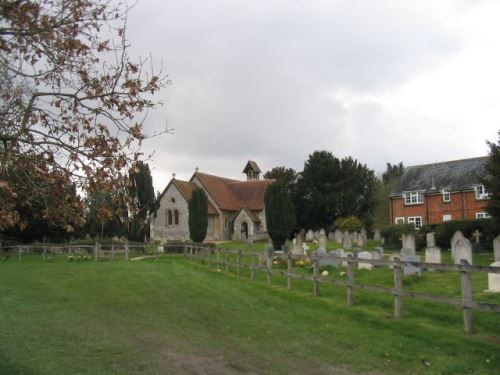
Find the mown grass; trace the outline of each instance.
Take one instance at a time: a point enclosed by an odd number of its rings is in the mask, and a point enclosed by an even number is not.
[[[272,286],[267,286],[265,273],[258,273],[256,283],[250,283],[248,270],[242,271],[240,279],[224,272],[177,256],[134,262],[93,262],[71,263],[58,256],[44,263],[39,256],[26,256],[21,262],[14,259],[0,263],[0,373],[48,374],[69,373],[186,373],[256,372],[261,373],[337,373],[450,374],[464,373],[493,374],[500,368],[500,319],[498,314],[475,312],[476,335],[467,338],[462,332],[462,316],[459,307],[404,300],[404,319],[393,320],[391,296],[356,290],[356,306],[348,307],[345,302],[345,288],[322,285],[320,298],[312,296],[312,282],[294,281],[294,290],[286,291],[286,278],[275,275]],[[425,273],[422,278],[404,278],[405,288],[421,288],[456,295],[460,285],[446,273]],[[355,272],[357,281],[391,286],[392,274],[387,270]],[[474,287],[482,289],[483,279],[475,281]],[[332,271],[331,277],[341,277],[339,271]],[[492,296],[497,304],[499,296]]]

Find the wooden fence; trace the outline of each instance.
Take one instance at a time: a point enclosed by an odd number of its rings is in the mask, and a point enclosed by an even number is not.
[[[352,306],[355,301],[355,289],[361,289],[388,294],[394,296],[394,318],[401,318],[403,297],[457,306],[462,307],[464,330],[466,334],[470,335],[474,333],[473,310],[479,310],[496,313],[500,313],[500,305],[474,301],[472,295],[472,288],[471,277],[472,273],[500,273],[500,267],[476,266],[470,265],[465,259],[458,265],[406,261],[398,259],[392,261],[384,260],[356,259],[352,255],[341,257],[329,254],[302,256],[295,256],[290,253],[286,254],[274,255],[286,259],[287,266],[286,270],[273,269],[273,257],[269,254],[250,252],[243,252],[239,250],[219,250],[207,249],[200,246],[186,246],[184,250],[184,256],[200,261],[209,266],[215,264],[218,269],[225,267],[225,271],[229,272],[231,267],[236,269],[236,275],[240,277],[240,269],[250,269],[250,278],[253,282],[257,271],[267,273],[267,283],[271,285],[273,275],[277,274],[287,276],[287,288],[292,290],[294,278],[313,282],[313,292],[315,296],[320,296],[321,284],[329,284],[346,287],[347,291],[347,305]],[[461,276],[461,298],[433,295],[425,293],[404,290],[402,274],[405,266],[421,267],[422,269],[459,272]],[[392,288],[363,284],[355,282],[355,271],[357,263],[368,263],[375,266],[392,267],[394,284]],[[335,259],[340,264],[344,263],[347,268],[346,272],[347,280],[339,280],[324,278],[320,276],[320,259],[329,259]],[[313,266],[313,275],[297,274],[293,272],[293,259],[308,259]],[[246,264],[242,261],[243,257],[251,257],[250,264]],[[257,259],[264,256],[264,265],[259,265]],[[236,263],[231,262],[230,254],[236,257]]]

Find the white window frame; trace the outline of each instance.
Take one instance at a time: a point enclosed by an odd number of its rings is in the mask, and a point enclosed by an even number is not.
[[[444,189],[442,189],[442,200],[444,203],[448,203],[451,202],[451,194],[450,189],[446,188]]]
[[[450,214],[444,214],[442,218],[443,222],[447,221],[451,221],[452,219],[452,215]]]
[[[480,219],[491,218],[491,216],[486,212],[477,212],[476,215],[476,219]]]
[[[483,184],[480,185],[476,185],[474,186],[475,196],[477,200],[480,200],[489,199],[490,195],[486,190]]]
[[[408,217],[407,219],[407,223],[409,224],[413,224],[415,228],[416,229],[420,229],[422,226],[422,217],[420,216],[416,216],[412,217]]]
[[[403,193],[403,197],[405,202],[405,205],[412,205],[423,204],[424,202],[424,196],[423,192],[419,191],[408,191]]]
[[[395,220],[395,224],[397,225],[401,224],[405,224],[405,217],[396,217]]]

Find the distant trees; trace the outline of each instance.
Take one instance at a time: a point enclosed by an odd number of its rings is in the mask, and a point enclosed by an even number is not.
[[[283,165],[279,167],[275,167],[270,170],[264,174],[264,178],[269,179],[273,179],[282,184],[288,192],[290,196],[293,196],[296,187],[297,181],[299,175],[294,169],[285,167]]]
[[[483,179],[483,183],[486,189],[486,191],[490,193],[490,198],[487,207],[487,212],[494,218],[497,223],[500,223],[500,130],[498,133],[499,138],[497,143],[487,142],[490,149],[488,161],[486,165],[487,177]]]
[[[402,162],[398,163],[400,164],[396,164],[392,165],[391,163],[387,163],[386,166],[386,170],[382,175],[382,181],[385,185],[400,178],[404,172],[405,168]]]
[[[286,187],[280,182],[278,181],[268,186],[264,198],[265,204],[266,224],[268,233],[272,240],[274,249],[279,250],[286,241],[292,232],[295,225],[295,214],[293,204]]]
[[[197,187],[192,193],[191,198],[188,202],[188,207],[189,217],[188,222],[190,234],[190,237],[193,242],[197,242],[201,243],[205,239],[207,231],[208,221],[208,199],[203,189]]]
[[[331,226],[336,218],[354,215],[360,218],[366,225],[370,224],[371,216],[375,203],[373,194],[375,182],[374,172],[356,160],[350,157],[339,159],[327,151],[314,151],[304,165],[304,169],[298,178],[294,202],[296,207],[298,224],[305,228],[327,228]]]
[[[405,168],[402,162],[397,164],[386,163],[386,169],[382,175],[381,179],[376,181],[374,193],[375,205],[373,215],[374,226],[375,225],[380,228],[393,223],[390,223],[389,208],[390,203],[389,200],[389,194],[398,182],[405,170]]]

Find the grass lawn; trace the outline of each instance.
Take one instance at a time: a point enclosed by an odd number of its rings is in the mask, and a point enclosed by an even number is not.
[[[175,256],[131,262],[69,263],[61,256],[44,263],[39,256],[25,256],[22,261],[11,259],[0,263],[0,373],[12,374],[125,373],[259,373],[350,374],[355,373],[388,374],[494,374],[500,369],[500,314],[474,312],[477,334],[468,338],[462,332],[462,317],[460,308],[404,299],[404,319],[392,319],[392,297],[356,290],[356,306],[348,307],[345,302],[345,288],[322,285],[321,297],[313,297],[311,282],[295,281],[293,291],[286,290],[286,278],[274,277],[272,286],[267,286],[264,273],[259,273],[256,283],[249,282],[249,271],[242,272],[242,278]],[[418,279],[405,278],[405,288],[442,290],[443,294],[456,295],[461,286],[444,273],[435,272]],[[391,284],[391,273],[387,270],[356,272],[356,280],[381,285]],[[482,291],[484,279],[474,280],[474,288]],[[500,302],[499,296],[484,296],[496,304]]]

